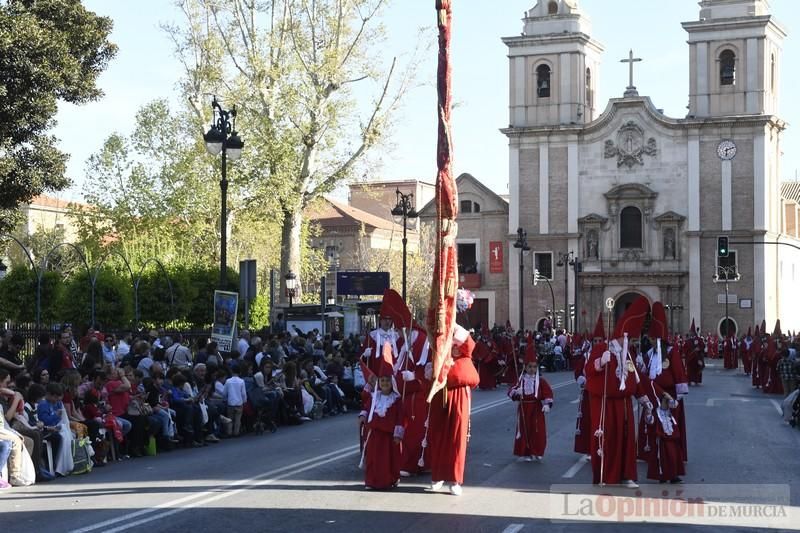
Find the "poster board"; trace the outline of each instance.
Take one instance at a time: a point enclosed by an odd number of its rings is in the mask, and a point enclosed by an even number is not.
[[[217,342],[218,348],[221,352],[229,352],[232,348],[236,333],[236,320],[238,309],[238,301],[239,297],[238,293],[225,291],[215,290],[214,295],[214,318],[211,337],[213,341]]]

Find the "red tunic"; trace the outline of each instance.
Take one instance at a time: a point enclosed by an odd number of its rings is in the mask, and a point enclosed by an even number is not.
[[[394,442],[395,437],[402,437],[402,425],[403,421],[402,408],[402,403],[399,396],[386,411],[385,416],[380,416],[376,411],[371,421],[366,422],[366,429],[367,433],[365,449],[365,485],[377,489],[387,489],[397,483],[400,477],[401,448],[400,444]],[[371,398],[362,414],[369,413]]]
[[[362,357],[370,370],[377,375],[380,371],[380,358],[384,342],[388,342],[392,348],[393,356],[393,363],[396,363],[400,351],[402,347],[403,341],[402,335],[395,330],[385,331],[379,328],[369,332],[361,349]]]
[[[497,357],[495,343],[491,341],[485,342],[479,339],[476,344],[473,356],[478,363],[479,373],[479,388],[482,390],[492,390],[496,388],[497,384],[497,374],[500,368]]]
[[[753,341],[751,340],[749,348],[745,338],[740,344],[740,351],[741,353],[744,372],[748,375],[751,374],[752,368]]]
[[[729,337],[726,337],[723,342],[723,346],[724,366],[725,369],[734,369],[738,368],[738,359],[736,355],[735,345],[733,339]]]
[[[689,383],[702,383],[702,374],[705,364],[703,354],[704,349],[702,340],[696,337],[693,339],[689,339],[684,345],[686,371]]]
[[[647,475],[648,479],[663,481],[668,481],[685,474],[683,462],[680,457],[680,435],[679,430],[671,413],[667,410],[666,415],[672,419],[672,432],[668,435],[658,412],[654,412],[654,426],[656,430],[656,445],[648,460],[648,470]]]
[[[783,394],[783,385],[777,370],[777,365],[781,358],[774,341],[770,339],[766,354],[765,371],[764,376],[766,380],[762,380],[762,392],[769,394]]]
[[[593,472],[593,483],[617,484],[626,479],[637,480],[636,463],[635,426],[631,397],[635,394],[636,386],[635,370],[628,373],[625,390],[619,391],[619,380],[616,375],[617,365],[616,357],[612,354],[611,361],[599,370],[595,367],[595,361],[600,359],[602,352],[592,354],[586,366],[587,386],[590,396],[591,425],[592,429],[591,459]],[[602,458],[598,453],[600,441],[596,433],[601,427],[601,414],[605,403],[605,421],[602,427],[603,448]],[[628,357],[629,364],[633,365],[632,360]],[[606,396],[604,403],[604,383]]]
[[[648,424],[647,419],[648,411],[643,406],[640,411],[637,439],[637,458],[641,460],[648,461],[654,450],[656,443],[656,429],[653,422]],[[653,409],[657,406],[664,391],[656,382],[649,379],[649,375],[642,373],[637,392],[639,396],[647,396]]]
[[[471,393],[470,389],[479,383],[479,377],[470,358],[461,357],[456,360],[447,377],[447,390],[439,391],[432,399],[430,406],[429,433],[431,468],[432,481],[441,481],[463,484],[469,426]]]
[[[673,347],[662,361],[662,373],[655,378],[655,382],[664,391],[671,395],[674,399],[678,400],[678,404],[677,408],[673,409],[673,414],[676,418],[680,436],[681,450],[684,462],[688,460],[688,453],[685,408],[683,399],[678,397],[679,394],[688,394],[688,380],[681,359],[680,353],[677,349]],[[654,403],[654,409],[659,403]]]
[[[424,376],[424,366],[417,365],[414,371],[415,379],[407,382],[402,380],[402,376],[398,373],[398,386],[402,399],[404,418],[403,424],[404,428],[404,435],[401,450],[402,448],[401,470],[413,474],[423,472],[429,468],[429,455],[428,448],[423,449],[422,443],[425,436],[425,425],[428,413],[428,404],[426,400],[431,384],[430,380],[426,380]],[[419,465],[420,459],[423,459],[423,464]],[[412,366],[409,361],[408,367]]]
[[[546,446],[546,438],[547,434],[545,417],[542,409],[544,405],[553,405],[553,394],[551,388],[545,379],[540,376],[538,390],[534,391],[534,385],[535,377],[524,373],[520,378],[519,383],[509,391],[508,395],[514,401],[519,402],[517,410],[517,424],[513,452],[517,456],[543,456]]]

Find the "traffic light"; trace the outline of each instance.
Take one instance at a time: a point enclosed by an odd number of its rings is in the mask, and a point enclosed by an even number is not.
[[[538,269],[534,269],[533,284],[535,286],[537,286],[539,279],[540,274]]]
[[[575,304],[569,304],[569,318],[574,321],[576,314]]]
[[[728,241],[728,237],[718,237],[717,246],[717,253],[718,257],[722,257],[727,258],[729,255]]]

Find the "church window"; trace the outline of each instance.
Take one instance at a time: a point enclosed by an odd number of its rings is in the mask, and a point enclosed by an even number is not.
[[[477,252],[477,245],[474,243],[457,243],[458,270],[460,274],[471,274],[478,273]]]
[[[770,87],[773,92],[775,91],[775,87],[776,69],[775,55],[773,54],[771,55],[770,72]]]
[[[642,215],[640,210],[634,206],[624,207],[620,213],[620,248],[634,248],[639,249],[643,248],[642,243]]]
[[[585,92],[586,106],[591,109],[593,106],[593,96],[592,85],[591,72],[590,68],[586,68],[585,83]]]
[[[720,68],[720,85],[735,85],[735,69],[736,57],[733,51],[729,49],[725,49],[719,56]]]
[[[461,200],[460,205],[460,212],[463,213],[471,213],[473,212],[472,207],[472,202],[469,200]]]
[[[550,86],[551,70],[549,66],[543,64],[536,69],[537,87],[537,96],[541,98],[546,98],[550,97]]]
[[[554,1],[550,1],[548,5],[548,14],[550,15],[554,15],[558,13],[558,2]]]
[[[473,202],[473,206],[472,204],[474,214],[475,213],[480,213],[481,207],[480,209],[480,204],[476,202]]]

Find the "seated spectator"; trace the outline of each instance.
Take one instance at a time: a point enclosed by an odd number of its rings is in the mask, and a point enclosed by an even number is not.
[[[24,446],[23,438],[15,432],[10,430],[5,423],[5,414],[2,404],[0,404],[0,441],[6,443],[4,449],[8,446],[8,474],[9,481],[11,486],[21,486],[27,484],[22,470],[23,454],[27,453]],[[4,483],[0,487],[7,488]]]
[[[130,365],[143,372],[145,377],[151,377],[150,370],[154,363],[154,360],[151,355],[151,349],[150,344],[146,341],[139,341],[133,345],[133,358]]]
[[[102,344],[97,340],[95,339],[88,342],[80,367],[80,373],[85,376],[89,375],[96,369],[102,368],[105,364]]]
[[[310,421],[308,414],[313,406],[314,402],[313,398],[309,395],[310,404],[306,410],[307,405],[304,399],[304,393],[308,394],[305,390],[299,377],[296,364],[292,361],[285,364],[282,370],[282,375],[283,379],[280,383],[283,390],[283,397],[289,407],[290,421],[295,419],[301,422]]]
[[[116,366],[118,362],[117,355],[117,351],[115,343],[115,338],[113,334],[107,334],[104,338],[102,345],[102,351],[103,359],[105,363],[111,366]]]
[[[203,447],[202,437],[202,414],[190,396],[184,389],[187,380],[184,374],[176,368],[172,368],[167,372],[169,400],[170,408],[176,412],[176,422],[178,433],[182,436],[185,447]]]
[[[44,423],[39,420],[37,414],[38,403],[45,397],[45,388],[37,384],[32,384],[27,389],[25,393],[26,400],[23,414],[16,416],[12,427],[22,434],[31,437],[34,442],[34,448],[33,452],[34,464],[37,468],[37,481],[47,481],[54,479],[43,466],[44,456],[44,441],[50,442],[53,453],[53,457],[57,457],[61,450],[61,436],[58,431],[58,424],[46,427]]]
[[[50,353],[52,349],[50,337],[48,333],[41,333],[38,338],[38,343],[32,357],[28,359],[25,365],[27,372],[34,376],[48,368]]]
[[[52,383],[47,385],[44,399],[39,401],[36,408],[36,416],[46,429],[58,432],[60,439],[60,446],[57,454],[54,454],[54,468],[56,474],[64,476],[69,474],[72,469],[72,449],[73,435],[69,425],[61,423],[65,418],[65,408],[63,402],[63,390],[60,384]]]
[[[4,369],[15,376],[25,369],[22,359],[20,357],[20,352],[24,345],[24,338],[19,334],[11,334],[8,330],[4,336],[4,341],[0,347],[0,368]]]
[[[218,349],[218,345],[216,341],[212,341],[207,344],[206,351],[205,363],[210,371],[212,369],[217,369],[222,367],[224,363],[223,358]]]
[[[146,403],[150,406],[152,411],[148,418],[151,430],[159,442],[159,449],[171,449],[173,445],[179,443],[175,436],[175,422],[174,424],[175,411],[170,409],[168,401],[163,392],[163,376],[159,374],[154,377],[143,377],[142,384],[144,390]]]

